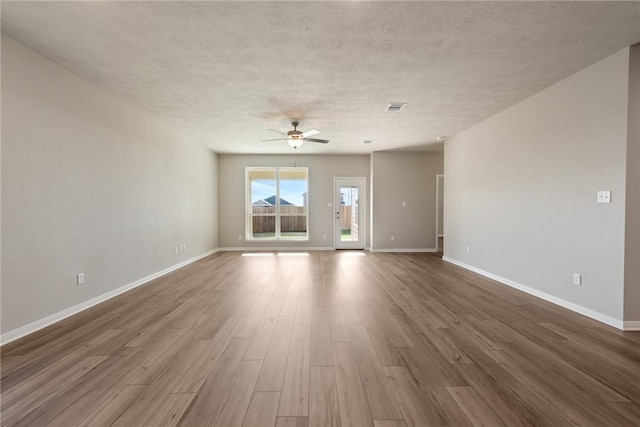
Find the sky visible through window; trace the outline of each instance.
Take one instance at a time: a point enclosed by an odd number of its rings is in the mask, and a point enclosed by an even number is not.
[[[304,202],[304,195],[307,191],[305,180],[280,180],[280,198],[298,206],[303,206]],[[251,203],[274,196],[276,192],[275,189],[275,180],[269,179],[255,179],[251,181],[251,194],[252,198]]]
[[[352,197],[357,199],[357,188],[343,187],[340,189],[341,193],[341,204],[348,205],[352,205],[353,202]]]

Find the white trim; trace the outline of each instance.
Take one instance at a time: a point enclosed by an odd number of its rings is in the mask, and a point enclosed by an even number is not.
[[[443,260],[486,277],[497,281],[501,283],[552,303],[568,309],[621,330],[626,330],[626,323],[632,323],[631,326],[640,326],[632,324],[640,322],[624,322],[618,319],[611,317],[574,303],[560,298],[500,276],[494,274],[451,258],[443,256]]]
[[[383,249],[379,249],[371,250],[371,252],[387,252],[408,253],[433,253],[437,252],[437,248],[381,248]]]
[[[332,247],[277,247],[258,246],[254,247],[221,247],[217,249],[218,251],[225,252],[245,251],[249,252],[256,251],[332,251],[335,249]]]
[[[218,251],[218,249],[214,249],[192,258],[147,276],[98,296],[76,305],[6,333],[0,336],[0,345],[4,345],[15,340],[35,332],[62,320],[121,294],[144,284],[178,269],[196,261],[206,257]]]
[[[439,207],[440,199],[442,198],[442,194],[440,194],[440,186],[439,184],[440,180],[444,179],[444,174],[436,174],[436,192],[435,215],[435,233],[436,237],[434,242],[437,249],[438,247],[438,238],[443,237],[443,233],[441,234],[438,233],[438,227],[440,218]],[[444,222],[442,231],[444,232]]]
[[[366,247],[367,237],[367,197],[367,178],[363,177],[333,176],[333,183],[334,192],[333,197],[333,209],[332,213],[333,221],[333,249],[338,250],[364,250]],[[333,213],[337,209],[341,206],[339,197],[340,191],[338,190],[340,181],[346,185],[357,185],[362,190],[358,195],[359,200],[358,207],[358,229],[360,238],[360,228],[362,228],[362,238],[356,242],[342,241],[339,234],[338,220]]]
[[[640,321],[624,321],[623,324],[623,330],[626,331],[640,331]]]
[[[305,166],[296,166],[292,167],[282,166],[277,167],[269,166],[261,166],[257,167],[251,166],[245,166],[245,206],[244,219],[245,225],[244,242],[255,242],[275,241],[296,242],[294,241],[308,242],[310,234],[309,227],[309,213],[311,209],[309,196],[310,192],[309,181],[310,183],[309,172],[309,168]],[[275,174],[275,214],[259,215],[257,216],[273,216],[275,219],[275,234],[276,238],[256,238],[250,237],[252,234],[251,226],[253,214],[252,209],[251,195],[250,172],[257,170],[273,170]],[[280,172],[287,170],[306,170],[306,181],[307,185],[305,210],[304,214],[288,215],[282,214],[280,202],[281,201],[280,192]],[[292,238],[283,238],[281,235],[281,223],[280,219],[284,216],[301,216],[305,217],[307,237],[302,239]]]

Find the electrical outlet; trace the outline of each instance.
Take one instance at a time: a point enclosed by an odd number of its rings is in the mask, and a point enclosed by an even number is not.
[[[406,207],[406,201],[402,201],[402,207]]]
[[[326,240],[327,239],[327,235],[325,234],[323,234],[323,240]]]
[[[84,273],[78,273],[77,276],[77,285],[81,285],[84,284],[85,280]]]
[[[581,286],[581,274],[575,273],[573,273],[573,284]]]
[[[178,254],[178,246],[175,246],[174,249],[174,254]]]
[[[395,240],[395,236],[393,235],[391,235],[390,240],[393,241]]]
[[[242,235],[240,234],[238,234],[238,240],[241,241],[242,239]]]
[[[470,250],[471,250],[470,246],[467,246],[466,249],[467,254],[470,254]]]

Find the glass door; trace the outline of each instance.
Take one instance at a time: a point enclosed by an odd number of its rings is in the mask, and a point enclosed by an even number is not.
[[[334,245],[336,249],[364,249],[366,240],[366,230],[365,219],[366,205],[365,178],[334,178],[334,200],[335,226]]]

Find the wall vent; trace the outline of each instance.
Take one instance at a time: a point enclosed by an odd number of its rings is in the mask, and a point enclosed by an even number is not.
[[[389,112],[398,112],[402,110],[406,105],[406,103],[390,103],[387,108],[386,111]]]

